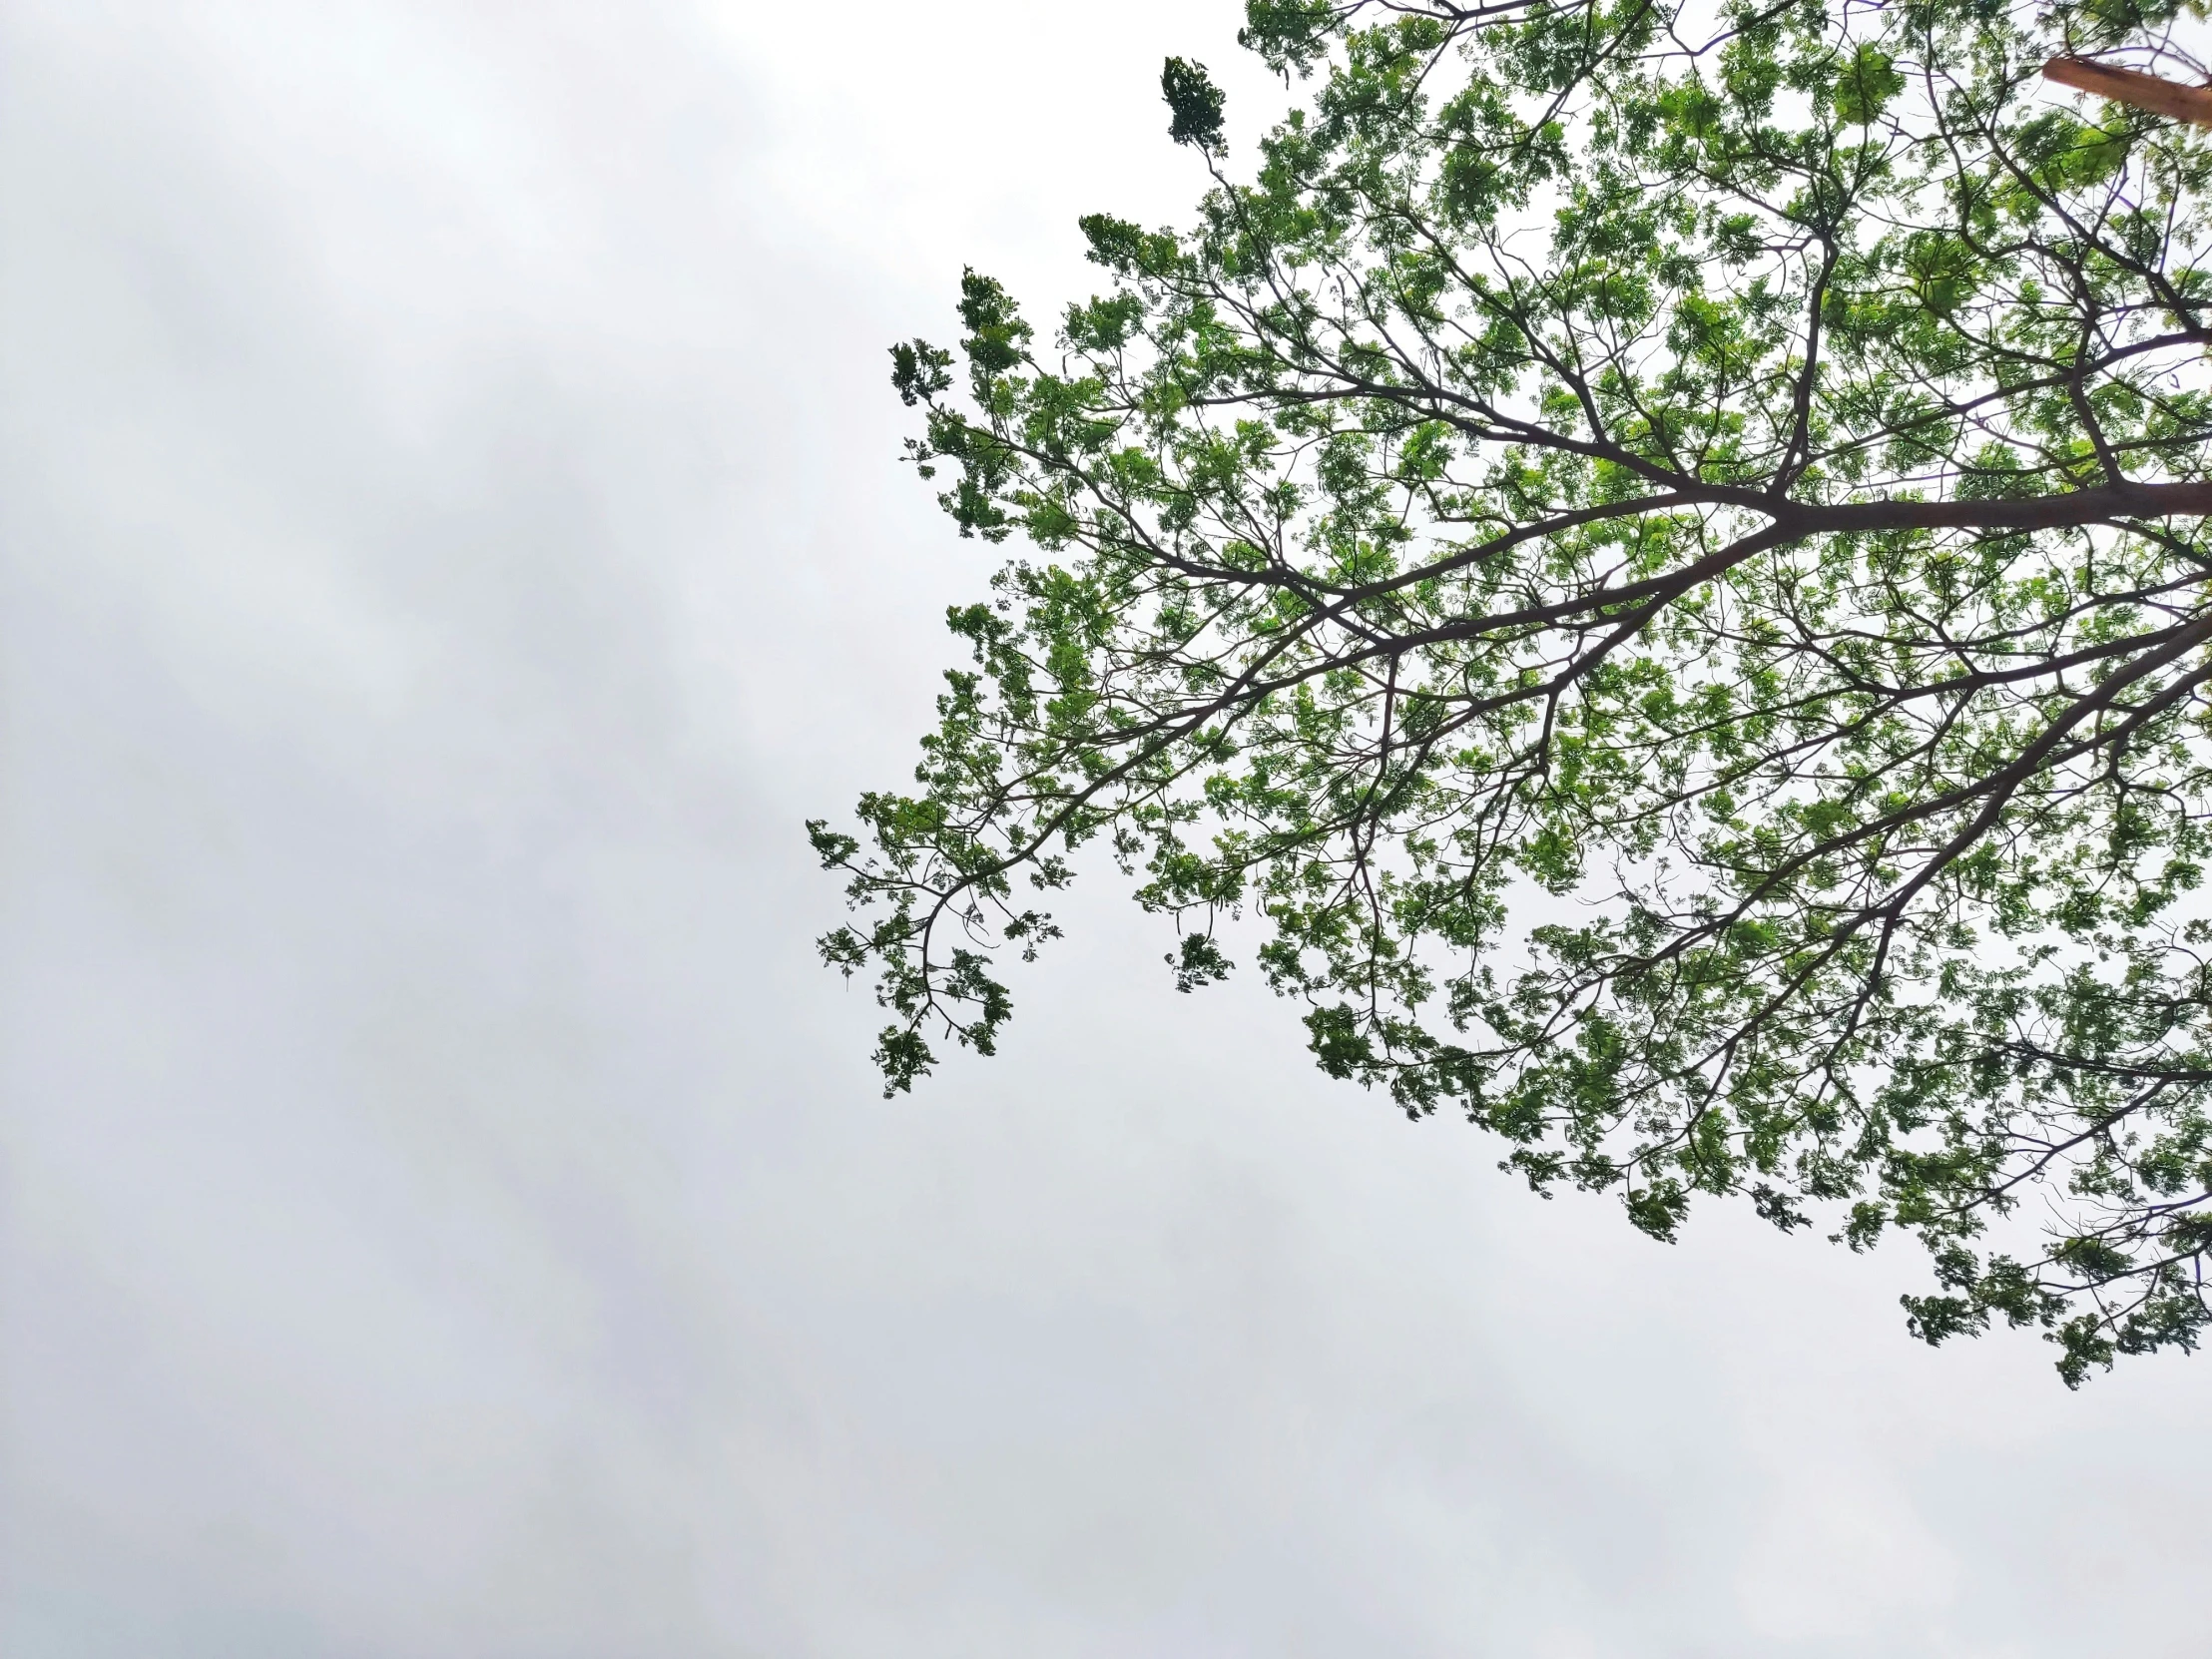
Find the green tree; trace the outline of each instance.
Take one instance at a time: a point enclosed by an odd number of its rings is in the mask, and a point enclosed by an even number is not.
[[[857,920],[822,942],[831,965],[880,973],[886,1084],[905,1090],[947,1037],[988,1052],[1010,1008],[997,957],[1035,955],[1078,848],[1103,841],[1147,907],[1175,918],[1183,989],[1226,975],[1238,915],[1269,984],[1305,1002],[1309,1044],[1325,1072],[1385,1089],[1409,1116],[1454,1110],[1501,1136],[1528,1182],[1613,1192],[1645,1233],[1673,1238],[1695,1194],[1741,1195],[1782,1230],[1816,1223],[1858,1250],[1899,1229],[1926,1243],[1935,1281],[1905,1301],[1913,1331],[1933,1343],[2003,1320],[2045,1330],[2069,1384],[2116,1355],[2196,1343],[2212,1224],[2212,926],[2198,891],[2212,798],[2212,416],[2205,141],[2188,129],[2039,81],[2054,50],[2171,61],[2174,0],[1252,0],[1244,42],[1312,93],[1238,169],[1204,68],[1168,63],[1172,129],[1212,178],[1188,232],[1080,222],[1109,284],[1042,339],[997,281],[965,276],[959,357],[918,339],[894,348],[894,386],[925,422],[910,454],[963,534],[1023,545],[981,602],[949,614],[973,664],[949,674],[913,791],[863,797],[860,837],[810,826],[824,862],[848,873]]]

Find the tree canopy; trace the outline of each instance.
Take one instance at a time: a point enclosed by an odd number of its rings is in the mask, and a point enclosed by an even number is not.
[[[1697,1194],[1740,1197],[1781,1230],[1813,1225],[1861,1251],[1896,1231],[1926,1244],[1934,1276],[1904,1298],[1911,1330],[1932,1343],[2007,1321],[2050,1336],[2063,1378],[2201,1335],[2212,1224],[2212,914],[2200,893],[2212,806],[2212,419],[2206,140],[2187,127],[2042,82],[2053,52],[2159,68],[2182,52],[2175,0],[1251,0],[1243,42],[1301,89],[1296,108],[1239,161],[1223,97],[1198,64],[1167,64],[1171,132],[1209,175],[1189,230],[1081,220],[1103,286],[1044,335],[988,276],[962,278],[958,353],[917,339],[893,348],[893,384],[921,421],[910,456],[962,533],[1013,548],[985,598],[948,616],[972,661],[949,674],[912,788],[862,797],[857,835],[811,825],[823,861],[847,873],[856,918],[822,941],[831,965],[879,974],[885,1083],[907,1089],[947,1039],[990,1052],[1011,1007],[1000,964],[1057,936],[1048,905],[1097,842],[1180,935],[1171,970],[1186,990],[1231,973],[1233,951],[1295,999],[1322,1069],[1383,1090],[1411,1117],[1454,1111],[1495,1133],[1530,1185],[1612,1192],[1646,1234],[1673,1238]]]

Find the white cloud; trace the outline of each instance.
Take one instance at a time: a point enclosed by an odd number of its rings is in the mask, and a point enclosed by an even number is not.
[[[1893,1652],[2192,1651],[2186,1518],[2207,1471],[2190,1367],[2163,1363],[2065,1396],[2031,1342],[1930,1356],[1904,1340],[1884,1269],[1716,1216],[1661,1252],[1597,1204],[1529,1199],[1469,1130],[1410,1126],[1306,1066],[1289,1013],[1251,990],[1172,995],[1155,933],[1098,881],[1071,905],[1076,935],[1027,976],[1009,1052],[886,1105],[864,1067],[874,1009],[813,961],[835,889],[808,865],[797,822],[905,772],[945,649],[932,619],[988,571],[900,471],[883,344],[943,324],[961,262],[998,271],[1044,314],[1088,284],[1071,220],[1096,206],[1169,219],[1194,187],[1151,84],[1164,53],[1207,56],[1245,111],[1281,94],[1232,60],[1233,8],[936,8],[22,4],[0,12],[0,1650],[15,1655],[413,1655],[1828,1654],[1877,1632]]]

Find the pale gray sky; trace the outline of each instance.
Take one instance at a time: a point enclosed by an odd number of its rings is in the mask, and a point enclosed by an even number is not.
[[[1003,275],[1041,315],[1088,288],[1072,220],[1099,207],[1170,220],[1196,196],[1193,159],[1165,143],[1155,76],[1167,52],[1213,62],[1243,123],[1272,96],[1234,57],[1235,6],[519,4],[6,1],[0,17],[0,1644],[8,1658],[1033,1659],[1047,1657],[2201,1655],[2206,1362],[2141,1363],[2068,1396],[2025,1337],[1933,1354],[1907,1341],[1894,1300],[1911,1272],[1711,1213],[1665,1251],[1592,1200],[1535,1201],[1493,1170],[1496,1148],[1450,1121],[1418,1127],[1310,1071],[1294,1013],[1247,986],[1178,998],[1155,930],[1099,880],[1072,906],[1076,935],[1025,976],[1008,1051],[885,1104],[864,1064],[876,1010],[815,964],[811,939],[840,913],[798,826],[905,773],[948,647],[934,619],[988,573],[901,469],[883,346],[946,325],[963,262]]]

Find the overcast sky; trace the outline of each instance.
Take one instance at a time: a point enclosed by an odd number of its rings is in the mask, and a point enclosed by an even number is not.
[[[10,1658],[814,1659],[2202,1655],[2210,1361],[2140,1362],[2069,1396],[2027,1336],[1930,1353],[1902,1332],[1910,1256],[1864,1260],[1715,1211],[1664,1250],[1594,1199],[1528,1197],[1472,1129],[1403,1119],[1310,1070],[1295,1012],[1247,985],[1174,995],[1160,933],[1099,878],[1069,908],[1075,936],[1022,976],[1007,1050],[884,1103],[865,1063],[877,1010],[815,963],[811,939],[841,914],[799,826],[905,776],[951,646],[937,619],[989,573],[901,468],[884,345],[947,325],[962,264],[1000,274],[1044,316],[1090,287],[1072,221],[1085,210],[1179,218],[1200,180],[1163,134],[1162,55],[1214,63],[1239,136],[1279,92],[1234,61],[1234,4],[547,4],[7,0],[0,4],[0,1650]]]

